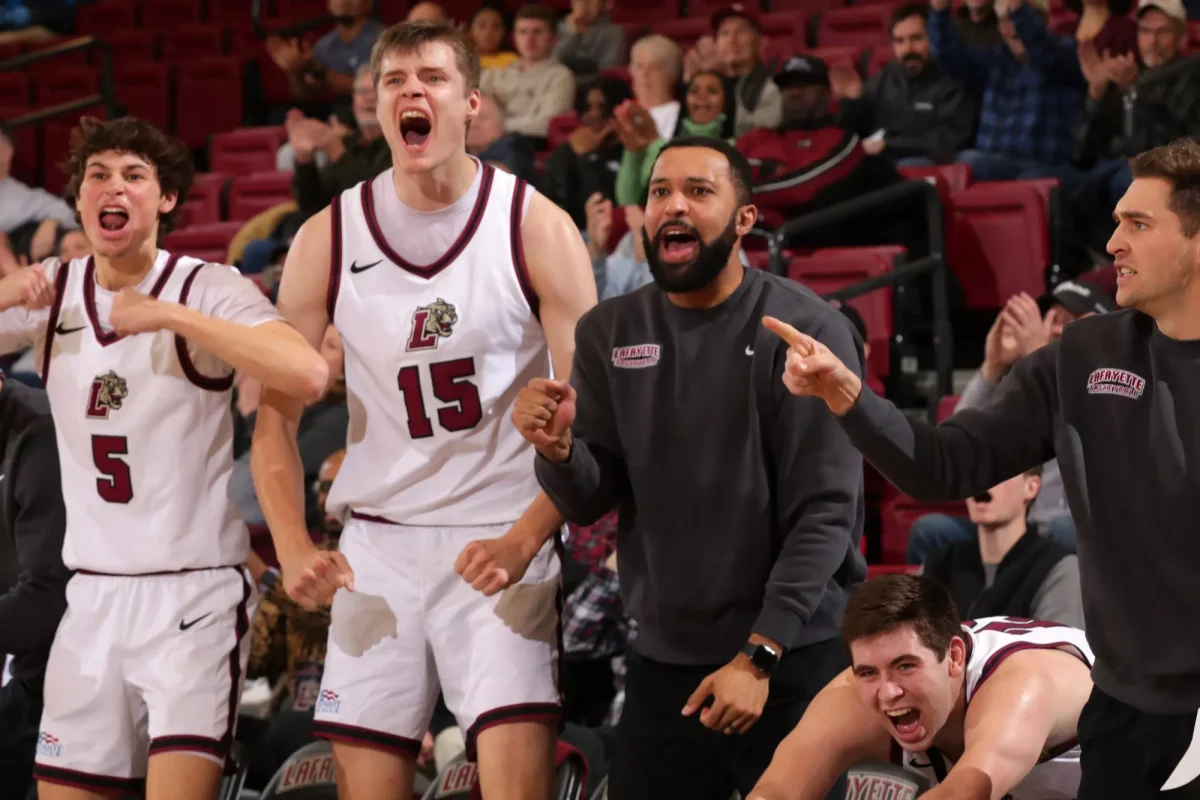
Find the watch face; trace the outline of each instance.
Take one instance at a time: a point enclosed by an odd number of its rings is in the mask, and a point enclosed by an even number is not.
[[[774,667],[778,660],[778,655],[770,648],[764,645],[760,645],[755,650],[751,657],[751,661],[756,667],[764,672],[770,672]]]

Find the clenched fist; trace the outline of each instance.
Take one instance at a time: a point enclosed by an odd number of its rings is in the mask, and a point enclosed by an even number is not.
[[[39,264],[32,266],[19,268],[0,281],[0,308],[6,309],[17,306],[23,306],[28,310],[38,310],[47,308],[54,302],[55,288]]]
[[[279,554],[284,588],[291,599],[309,611],[329,603],[338,589],[343,588],[354,591],[354,577],[352,569],[343,555],[335,551],[318,550],[315,546],[310,546],[297,553],[286,556]]]
[[[557,462],[565,461],[570,456],[571,440],[570,426],[576,415],[576,391],[565,381],[538,378],[532,380],[517,396],[512,416],[513,422],[526,440],[533,444],[540,454],[549,460]]]
[[[521,581],[537,551],[528,554],[511,532],[497,538],[477,540],[468,543],[455,561],[454,569],[472,588],[486,596],[491,596]]]

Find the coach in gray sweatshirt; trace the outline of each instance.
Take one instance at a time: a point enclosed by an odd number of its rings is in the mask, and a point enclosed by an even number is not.
[[[568,520],[588,524],[615,506],[619,509],[618,562],[622,600],[639,629],[626,678],[626,699],[612,765],[609,795],[615,798],[728,798],[735,787],[748,792],[815,693],[846,665],[838,637],[847,589],[864,579],[865,564],[858,550],[863,518],[862,464],[843,433],[818,400],[791,397],[781,383],[786,349],[757,324],[763,314],[780,314],[820,336],[861,374],[862,348],[848,320],[812,292],[783,278],[743,267],[736,251],[757,215],[749,201],[750,169],[744,157],[724,141],[682,138],[664,148],[652,172],[643,237],[654,284],[599,304],[578,323],[571,385],[541,381],[522,392],[513,416],[538,449],[537,475],[544,490]],[[557,430],[571,406],[576,409],[573,427],[548,443],[548,430]],[[547,429],[532,420],[551,416]]]

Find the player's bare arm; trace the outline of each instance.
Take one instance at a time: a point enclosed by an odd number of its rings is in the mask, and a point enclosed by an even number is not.
[[[110,318],[113,329],[122,334],[134,334],[166,329],[211,353],[238,371],[256,379],[266,388],[272,388],[309,403],[321,398],[328,382],[328,366],[317,351],[291,326],[281,321],[270,321],[253,327],[215,318],[181,304],[156,299],[127,287],[115,297]]]
[[[252,441],[251,467],[257,495],[279,557],[285,589],[292,599],[310,610],[328,601],[338,588],[353,588],[353,573],[340,553],[318,550],[309,537],[304,515],[303,468],[296,440],[299,420],[304,408],[304,401],[267,387],[260,405]],[[325,302],[331,264],[331,211],[327,208],[308,220],[300,229],[286,258],[277,305],[281,314],[310,347],[317,347],[330,323]]]
[[[42,265],[39,264],[17,270],[0,279],[0,311],[21,306],[28,310],[37,310],[49,307],[54,299],[54,285],[47,276]]]
[[[872,712],[864,707],[856,693],[852,671],[846,670],[817,694],[798,725],[779,746],[770,765],[746,800],[823,800],[840,775],[862,760],[887,761],[892,739]]]
[[[944,781],[922,796],[930,800],[1001,800],[1037,765],[1046,751],[1075,737],[1079,714],[1092,688],[1088,667],[1078,658],[1067,652],[1030,649],[1009,656],[975,694],[967,710],[964,729],[964,751]]]
[[[555,380],[548,382],[566,388],[575,351],[575,328],[579,318],[597,302],[597,294],[586,245],[568,214],[539,193],[534,193],[522,224],[521,233],[527,268],[539,306],[539,316],[551,355]],[[540,493],[508,532],[498,540],[472,542],[463,550],[455,564],[456,571],[477,590],[489,596],[520,580],[528,565],[550,536],[560,529],[564,520],[546,495]]]

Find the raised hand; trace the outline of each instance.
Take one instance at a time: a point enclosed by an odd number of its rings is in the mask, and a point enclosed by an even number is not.
[[[792,326],[773,317],[764,317],[763,323],[766,328],[780,337],[790,346],[783,381],[791,394],[818,397],[825,401],[832,412],[840,416],[848,411],[857,400],[862,390],[862,380],[831,351],[815,339],[799,331]]]
[[[569,457],[571,444],[570,425],[575,419],[577,394],[567,382],[541,378],[536,378],[520,391],[515,402],[512,417],[514,423],[525,439],[535,446],[539,453],[551,461],[564,461]]]

